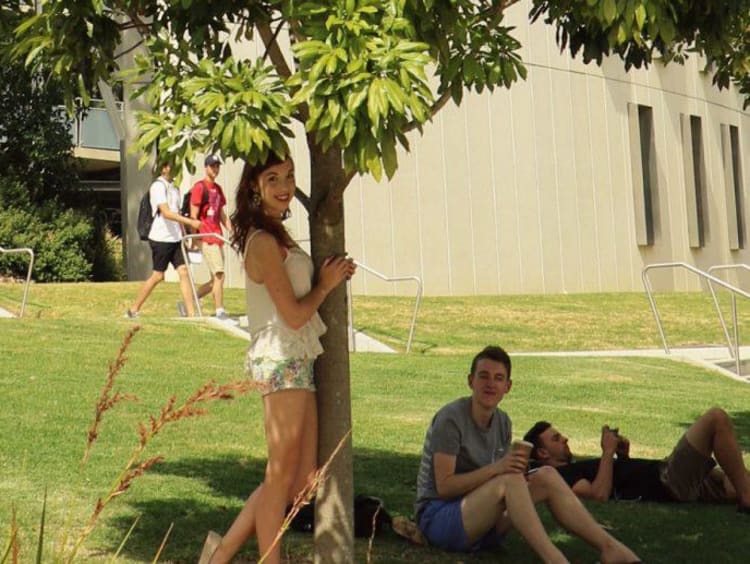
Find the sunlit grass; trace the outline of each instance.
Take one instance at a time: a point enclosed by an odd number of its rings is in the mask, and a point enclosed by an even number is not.
[[[87,432],[111,361],[131,323],[120,318],[138,283],[112,284],[38,285],[32,288],[29,319],[0,321],[0,536],[8,529],[12,506],[17,507],[23,562],[33,558],[45,485],[48,489],[46,547],[48,555],[65,532],[73,539],[89,516],[98,497],[106,493],[138,441],[137,422],[157,411],[172,393],[182,401],[210,377],[224,383],[241,377],[246,343],[205,325],[172,320],[178,288],[173,283],[161,286],[144,309],[143,327],[130,346],[116,389],[139,396],[140,402],[119,404],[104,416],[87,465],[80,468]],[[518,297],[427,300],[417,331],[422,351],[411,355],[354,354],[351,361],[355,491],[382,497],[390,512],[411,516],[418,461],[424,433],[436,408],[467,391],[465,378],[472,352],[492,341],[513,351],[562,349],[573,341],[579,349],[658,346],[656,332],[645,298],[631,293],[605,296]],[[162,561],[195,562],[208,529],[224,531],[264,472],[265,452],[261,405],[257,394],[210,406],[207,417],[184,421],[154,438],[145,456],[163,455],[165,460],[140,477],[125,494],[109,505],[81,552],[87,561],[107,561],[137,517],[141,517],[121,555],[122,562],[150,562],[169,527],[174,523]],[[502,405],[514,420],[514,435],[519,436],[538,418],[550,419],[571,438],[571,447],[580,454],[597,454],[599,428],[606,422],[617,426],[632,439],[634,456],[663,457],[691,421],[710,405],[723,405],[734,417],[746,453],[750,447],[750,388],[712,372],[674,361],[640,358],[545,358],[515,355],[512,391]],[[598,517],[650,562],[740,562],[745,554],[747,523],[729,507],[667,506],[611,503],[589,505]],[[399,310],[399,299],[355,298],[355,322],[403,347],[410,317]],[[374,562],[457,562],[465,559],[428,548],[412,547],[391,534],[374,539]],[[700,323],[702,295],[660,296],[666,319],[671,310],[679,326]],[[293,533],[284,538],[283,551],[293,563],[311,561],[312,537]],[[593,562],[597,555],[559,530],[553,537],[575,562]],[[535,562],[523,541],[512,535],[500,557],[505,562]],[[229,291],[228,310],[241,314],[245,298],[240,291]],[[607,304],[617,304],[619,323],[599,311]],[[641,344],[636,337],[638,322],[653,341]],[[472,561],[497,562],[498,554],[472,556]],[[357,541],[358,561],[364,561],[367,540]],[[238,562],[256,557],[252,542]],[[620,336],[609,325],[624,327]]]

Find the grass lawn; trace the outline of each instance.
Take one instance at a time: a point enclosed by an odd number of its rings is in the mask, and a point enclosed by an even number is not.
[[[48,492],[45,538],[47,561],[62,541],[79,534],[99,497],[109,489],[137,442],[136,424],[157,412],[171,394],[183,400],[210,377],[222,382],[240,378],[245,343],[207,326],[172,319],[178,292],[175,284],[163,284],[145,306],[141,329],[132,343],[116,388],[139,396],[140,402],[120,404],[106,414],[87,466],[80,464],[95,404],[124,334],[133,324],[120,317],[139,284],[34,285],[25,320],[0,320],[0,544],[4,544],[13,506],[18,510],[22,563],[34,559],[44,492]],[[417,353],[409,355],[352,354],[352,398],[355,492],[381,496],[392,514],[411,515],[418,458],[426,428],[437,407],[467,391],[464,377],[471,355],[483,344],[495,341],[513,351],[659,347],[658,336],[645,298],[638,294],[426,299],[417,330]],[[145,457],[161,454],[166,459],[135,481],[130,489],[106,508],[82,553],[84,560],[108,561],[136,517],[141,516],[119,559],[126,562],[151,561],[170,524],[175,524],[160,561],[195,562],[207,530],[224,531],[262,476],[265,453],[259,397],[253,394],[209,406],[208,415],[184,420],[167,429],[150,445]],[[711,372],[673,361],[639,358],[546,358],[514,356],[514,388],[502,405],[513,420],[516,437],[538,418],[550,419],[570,437],[574,453],[598,454],[598,430],[604,422],[615,425],[633,441],[633,456],[662,457],[694,418],[710,405],[723,405],[732,415],[746,453],[750,449],[750,387]],[[735,514],[732,507],[624,503],[588,504],[594,515],[649,562],[743,562],[747,556],[748,519]],[[671,344],[722,342],[704,294],[659,295]],[[356,297],[355,325],[402,348],[408,331],[410,300]],[[375,539],[371,555],[374,562],[465,562],[467,557],[411,545],[389,533]],[[522,539],[512,534],[502,552],[471,556],[473,562],[535,562]],[[546,515],[554,539],[574,562],[593,562],[598,555],[554,526]],[[291,562],[307,562],[312,552],[312,536],[293,533],[285,536],[284,549]],[[232,314],[244,309],[243,292],[228,291],[227,306]],[[12,307],[15,289],[0,286],[0,306]],[[367,541],[357,540],[357,562],[366,562]],[[251,542],[238,561],[252,561],[255,545]]]

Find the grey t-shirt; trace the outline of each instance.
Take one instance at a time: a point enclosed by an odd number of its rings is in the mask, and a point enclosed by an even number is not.
[[[423,506],[430,500],[439,499],[435,484],[433,457],[434,453],[442,453],[457,457],[455,473],[466,473],[492,463],[505,455],[511,443],[511,421],[507,414],[497,408],[487,429],[480,428],[471,417],[471,397],[465,397],[451,402],[439,410],[434,417],[425,438],[417,481],[417,499],[414,512],[418,515]]]

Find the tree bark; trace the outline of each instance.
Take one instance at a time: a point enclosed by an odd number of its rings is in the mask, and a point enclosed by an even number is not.
[[[150,110],[144,96],[132,100],[130,94],[142,84],[123,81],[123,107],[124,139],[120,141],[120,170],[123,261],[128,281],[145,280],[151,272],[150,252],[149,246],[140,240],[137,231],[136,220],[140,198],[149,187],[152,181],[150,166],[138,168],[139,154],[131,152],[130,148],[135,145],[138,133],[135,112]],[[127,51],[141,40],[141,35],[134,29],[123,32],[121,48],[128,53],[119,61],[122,69],[133,69],[135,56],[143,53],[143,47]]]
[[[351,405],[348,346],[346,289],[344,283],[330,294],[319,310],[328,330],[321,340],[325,351],[316,361],[315,370],[319,416],[319,437],[318,460],[320,465],[326,462],[342,438],[351,428]],[[328,478],[320,487],[317,494],[315,533],[315,562],[319,564],[354,563],[353,522],[353,476],[351,435],[344,445],[332,462]],[[311,166],[311,191],[310,228],[312,257],[317,268],[327,256],[344,254],[345,250],[345,238],[342,197],[343,187],[338,184],[346,182],[340,150],[323,151],[308,138]]]

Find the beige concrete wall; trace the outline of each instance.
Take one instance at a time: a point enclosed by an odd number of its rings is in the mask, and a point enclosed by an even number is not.
[[[428,295],[454,295],[620,291],[642,291],[641,270],[645,264],[662,261],[684,261],[704,269],[719,263],[750,262],[749,250],[730,251],[721,142],[721,123],[739,126],[741,148],[750,143],[750,115],[742,111],[742,99],[733,91],[717,91],[695,57],[684,66],[655,64],[651,69],[625,72],[619,60],[606,61],[602,67],[588,66],[559,53],[551,28],[526,22],[527,5],[512,7],[509,20],[524,47],[522,55],[529,71],[528,80],[492,94],[468,95],[460,108],[448,107],[426,128],[424,137],[411,136],[412,154],[400,154],[400,169],[393,181],[378,184],[368,177],[353,182],[346,192],[347,246],[351,255],[386,275],[421,275]],[[628,103],[653,107],[658,186],[654,245],[640,247],[636,244],[628,115]],[[707,202],[705,247],[690,249],[680,114],[702,117]],[[383,283],[368,275],[359,275],[352,284],[356,294],[408,294],[411,287]],[[699,282],[680,270],[654,273],[653,279],[659,288],[697,289]],[[743,182],[747,186],[747,163],[743,163]]]
[[[654,64],[651,69],[625,72],[619,60],[605,61],[602,67],[583,64],[559,53],[551,27],[527,23],[527,2],[511,7],[507,20],[524,46],[522,53],[529,77],[509,90],[467,95],[461,107],[449,105],[425,129],[424,137],[410,134],[411,154],[400,152],[397,177],[379,184],[369,177],[355,178],[347,190],[345,200],[348,252],[357,260],[389,276],[420,275],[427,295],[460,295],[624,291],[642,291],[640,273],[645,264],[664,261],[684,261],[704,269],[714,264],[750,262],[750,241],[744,250],[729,250],[721,124],[738,126],[741,148],[750,146],[750,114],[742,111],[742,98],[733,90],[719,92],[701,70],[701,62],[693,58],[685,66]],[[636,239],[628,103],[653,107],[658,192],[655,201],[655,240],[652,246],[639,246]],[[707,202],[705,247],[690,248],[680,115],[696,115],[702,118]],[[411,283],[388,284],[361,272],[352,283],[356,294],[408,295],[414,291]],[[663,271],[653,276],[657,289],[699,289],[699,281],[682,271]],[[310,171],[301,129],[293,143],[300,187],[306,188]],[[233,209],[233,194],[241,167],[228,162],[219,177]],[[289,226],[297,238],[308,238],[305,213],[297,203]],[[241,264],[234,258],[228,269],[230,286],[242,286]],[[750,184],[747,174],[750,163],[741,164],[745,194]],[[750,198],[744,197],[745,231],[750,220]],[[186,178],[184,188],[198,178]]]

